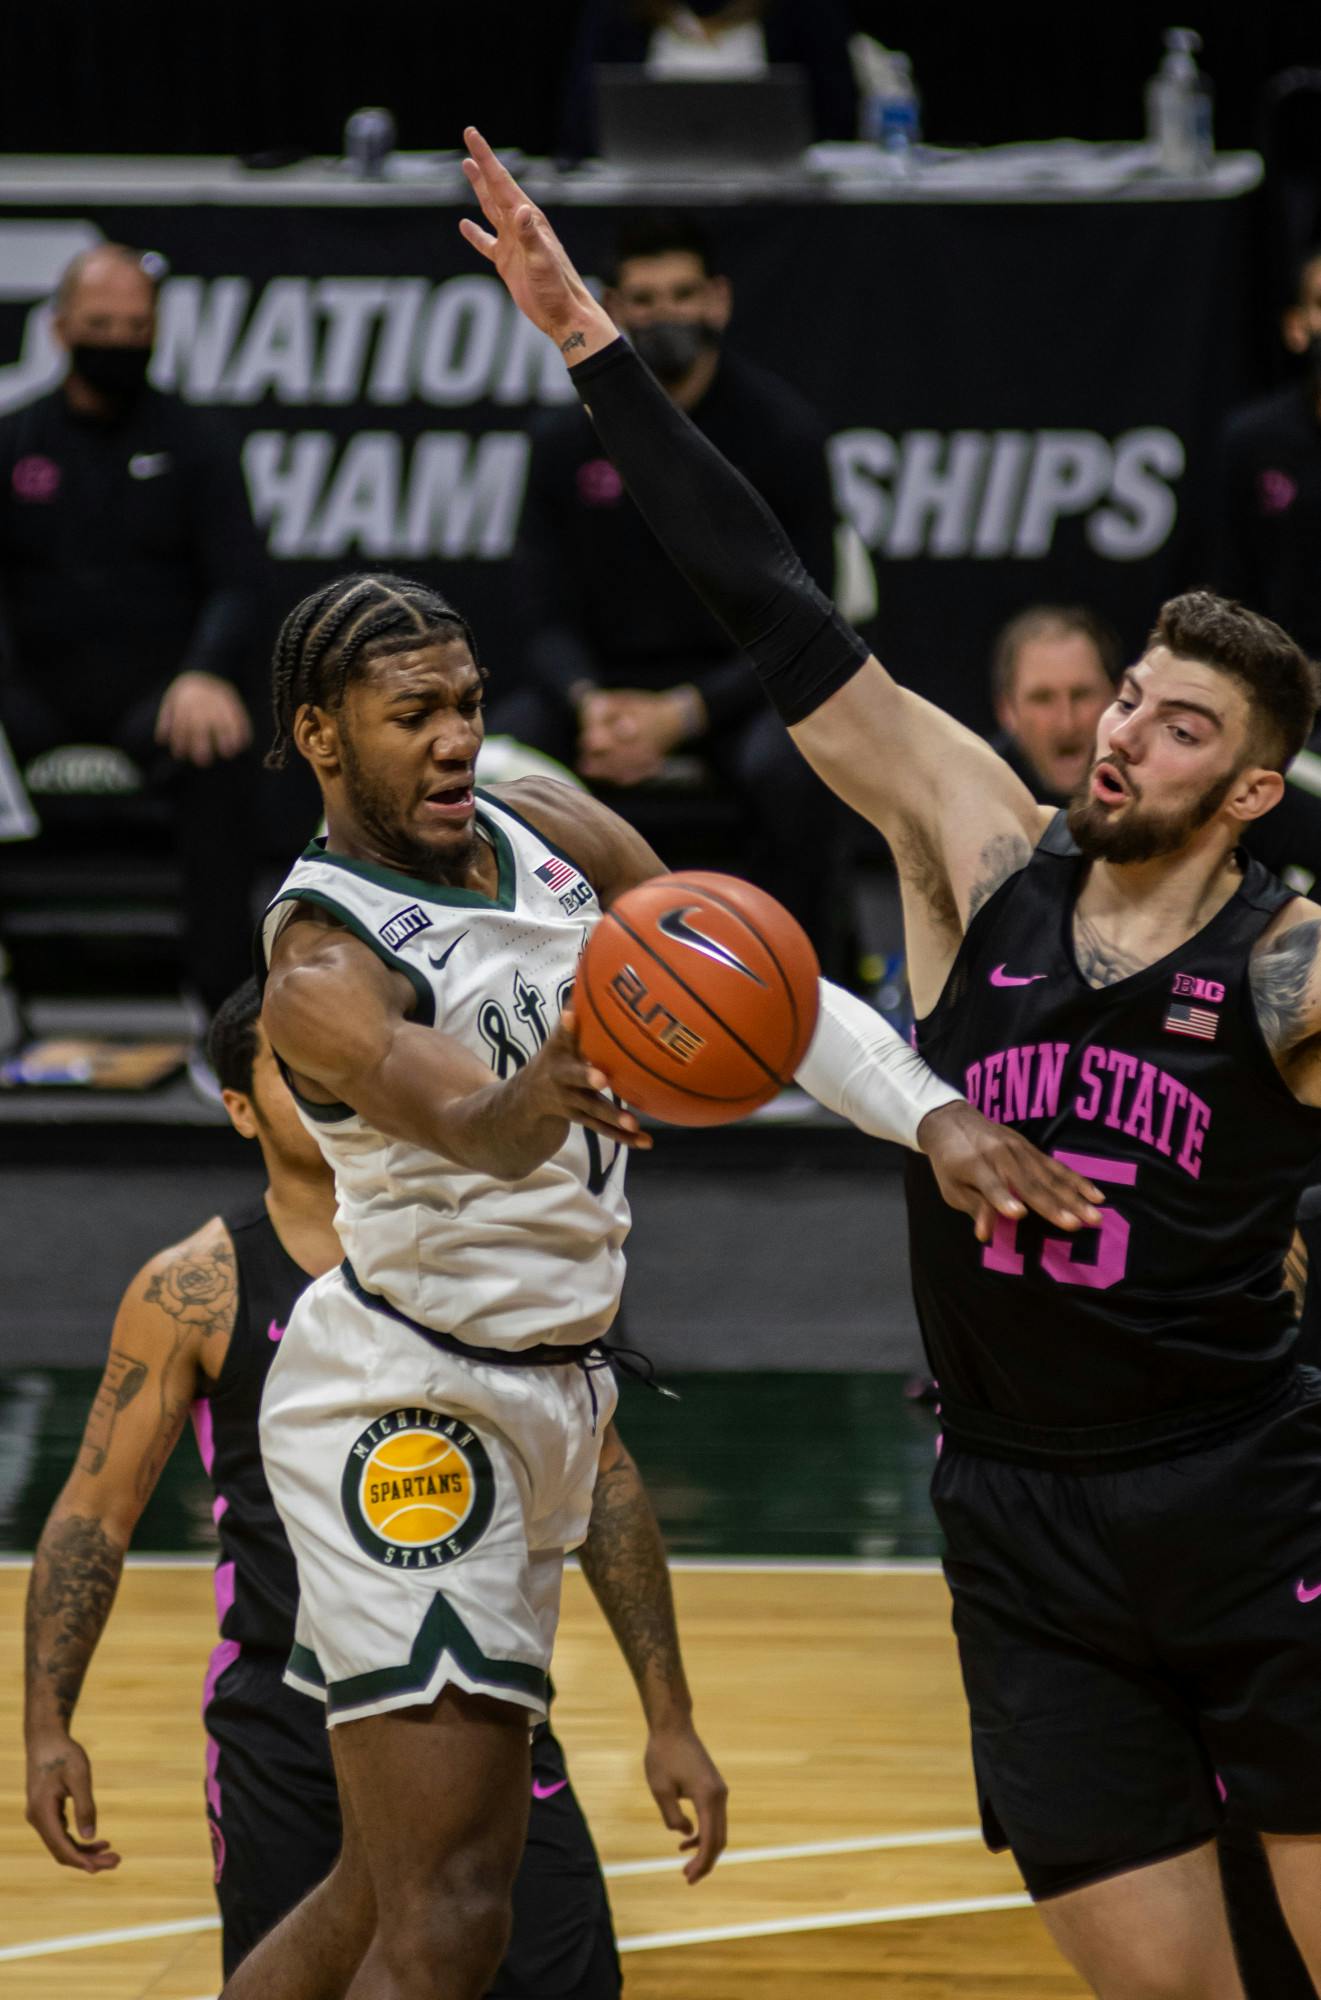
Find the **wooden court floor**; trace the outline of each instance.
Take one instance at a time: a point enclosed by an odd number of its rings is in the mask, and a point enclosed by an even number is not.
[[[885,1994],[900,2000],[1073,2000],[1086,1991],[1057,1957],[1024,1900],[1011,1862],[987,1855],[976,1835],[961,1699],[942,1579],[931,1571],[719,1567],[681,1569],[675,1582],[700,1728],[731,1786],[731,1850],[708,1883],[688,1889],[640,1774],[641,1727],[630,1683],[580,1575],[570,1573],[556,1664],[557,1724],[610,1880],[629,2000],[853,2000]],[[218,1951],[202,1799],[201,1678],[214,1633],[210,1577],[203,1567],[132,1565],[80,1708],[78,1733],[92,1759],[101,1827],[125,1857],[115,1874],[91,1879],[55,1867],[23,1821],[19,1644],[26,1565],[0,1569],[0,1627],[11,1636],[0,1692],[0,1988],[5,2000],[196,2000],[218,1990]]]

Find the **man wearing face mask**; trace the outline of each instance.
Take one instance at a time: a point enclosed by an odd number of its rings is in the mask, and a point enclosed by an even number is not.
[[[0,721],[20,762],[70,742],[113,745],[135,760],[149,788],[170,803],[183,875],[186,977],[209,1013],[244,976],[250,957],[250,832],[255,774],[249,715],[241,689],[254,656],[262,563],[235,451],[212,416],[147,387],[156,318],[156,279],[138,252],[104,243],[73,260],[55,296],[54,332],[69,361],[60,386],[0,418]]]
[[[1218,499],[1214,529],[1214,578],[1217,588],[1285,624],[1312,658],[1321,657],[1321,243],[1310,249],[1299,262],[1295,300],[1283,314],[1282,331],[1286,346],[1305,366],[1286,386],[1233,412],[1222,435]]]
[[[492,729],[506,730],[574,766],[589,783],[611,788],[611,803],[627,818],[634,789],[657,776],[671,752],[694,753],[739,800],[747,836],[743,868],[785,904],[824,949],[832,848],[838,842],[839,809],[778,728],[742,655],[679,578],[627,494],[577,405],[548,411],[535,430],[520,548],[525,683],[494,710]],[[670,396],[769,499],[810,575],[831,580],[835,520],[822,425],[790,385],[732,351],[724,338],[732,310],[731,287],[713,263],[704,235],[691,218],[652,213],[626,226],[619,238],[605,304]]]

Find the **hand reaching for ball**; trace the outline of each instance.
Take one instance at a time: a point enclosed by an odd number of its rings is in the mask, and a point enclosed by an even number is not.
[[[648,1150],[652,1144],[651,1136],[641,1130],[637,1117],[609,1096],[610,1080],[602,1070],[589,1062],[578,1048],[576,1019],[572,1007],[566,1008],[537,1055],[510,1082],[524,1097],[530,1116],[579,1125],[615,1143],[637,1150]]]

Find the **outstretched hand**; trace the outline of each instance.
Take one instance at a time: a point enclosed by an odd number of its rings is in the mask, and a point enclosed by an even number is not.
[[[494,266],[519,308],[531,322],[557,342],[570,364],[600,350],[618,337],[618,331],[603,308],[594,299],[541,210],[532,203],[474,126],[463,134],[470,153],[462,167],[490,227],[489,231],[466,216],[458,224],[464,239]]]
[[[567,1006],[536,1056],[518,1072],[508,1087],[518,1089],[533,1107],[534,1115],[578,1124],[608,1140],[634,1150],[650,1150],[652,1137],[641,1129],[637,1117],[610,1095],[610,1081],[606,1074],[587,1061],[578,1048],[574,1012]]]
[[[949,1205],[973,1216],[978,1241],[989,1242],[998,1217],[1020,1220],[1029,1208],[1056,1226],[1070,1231],[1098,1226],[1102,1218],[1097,1206],[1105,1197],[1090,1180],[1042,1153],[1014,1129],[993,1123],[961,1099],[928,1114],[918,1127],[918,1145],[931,1161],[942,1196]]]

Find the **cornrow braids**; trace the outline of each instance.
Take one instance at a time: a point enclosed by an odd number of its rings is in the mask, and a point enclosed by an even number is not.
[[[334,709],[342,700],[347,687],[373,660],[397,652],[462,638],[477,662],[475,639],[467,622],[441,594],[417,582],[387,573],[361,573],[337,579],[301,600],[286,617],[279,631],[272,661],[272,689],[275,735],[264,762],[270,768],[282,768],[288,759],[297,711],[307,703]]]

